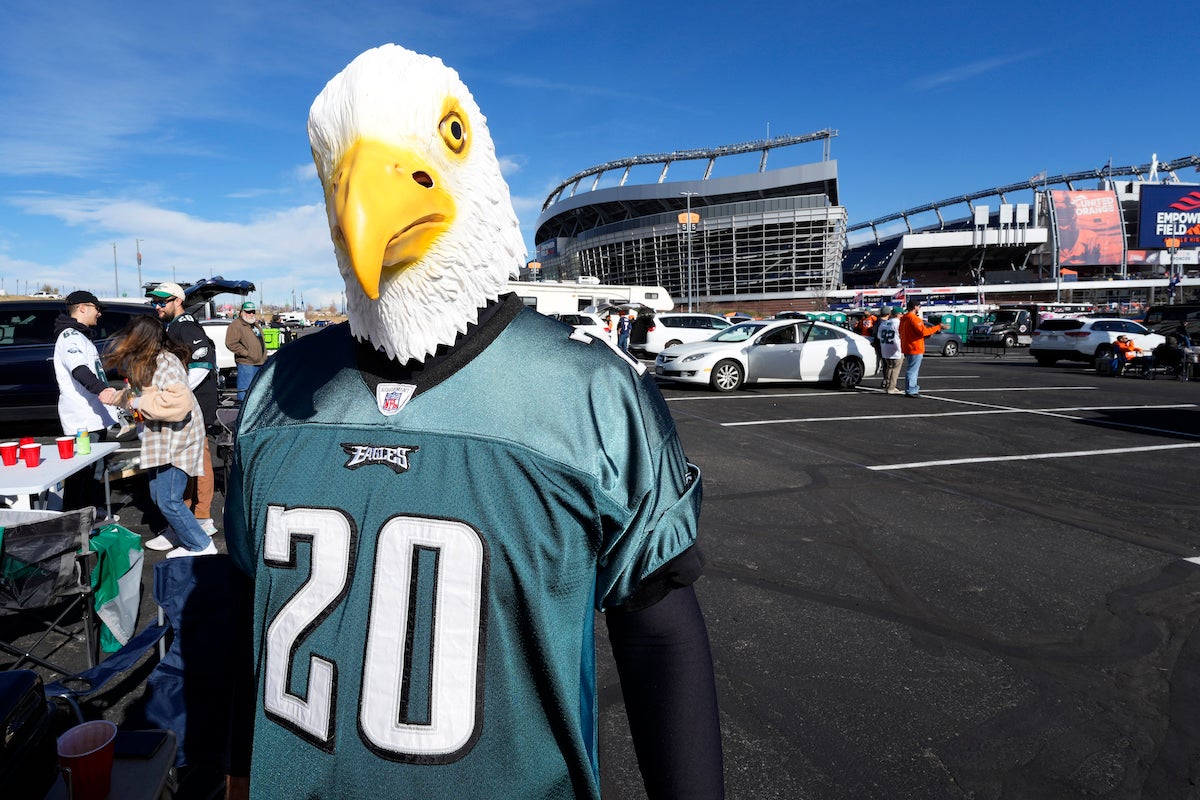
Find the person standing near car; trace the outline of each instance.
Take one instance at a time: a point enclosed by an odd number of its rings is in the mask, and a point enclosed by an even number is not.
[[[941,324],[930,326],[925,324],[920,315],[920,301],[915,299],[908,302],[907,311],[902,317],[899,324],[900,349],[904,356],[906,385],[904,393],[907,397],[917,398],[919,394],[918,376],[925,349],[925,338],[941,330]]]
[[[629,350],[629,342],[633,324],[631,317],[627,309],[620,309],[618,313],[617,326],[617,345],[619,350],[624,353],[628,354]]]
[[[164,323],[168,337],[188,351],[187,382],[201,408],[205,432],[215,422],[218,397],[215,345],[204,329],[184,307],[185,293],[177,283],[163,282],[149,293],[151,305]],[[207,534],[211,536],[218,532],[210,514],[215,485],[210,445],[206,434],[204,441],[202,473],[190,479],[184,497],[185,502]]]
[[[53,363],[59,391],[58,414],[64,435],[75,435],[80,431],[88,431],[91,441],[107,440],[108,429],[118,424],[116,411],[109,407],[116,399],[118,391],[109,386],[97,349],[91,339],[102,313],[102,305],[95,295],[87,291],[75,291],[66,296],[66,310],[54,321],[55,344]],[[92,472],[84,470],[73,475],[64,482],[64,508],[80,507],[84,505],[103,505],[103,496]]]
[[[255,303],[248,301],[242,304],[239,315],[228,327],[226,333],[226,346],[234,356],[237,369],[237,401],[241,403],[254,377],[266,360],[266,351],[261,324],[257,318],[257,311]]]
[[[880,362],[883,366],[883,378],[882,389],[888,394],[903,394],[898,385],[903,356],[900,346],[899,329],[899,320],[889,305],[881,309],[879,322],[875,327],[876,336],[875,341],[879,352]]]

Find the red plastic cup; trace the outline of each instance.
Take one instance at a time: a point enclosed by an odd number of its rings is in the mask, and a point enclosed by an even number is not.
[[[74,445],[75,439],[71,436],[61,436],[56,438],[59,455],[63,460],[72,458],[74,454]]]
[[[41,462],[41,444],[37,443],[27,444],[19,445],[20,456],[28,468],[38,467]]]
[[[71,728],[58,738],[57,745],[60,767],[71,798],[75,800],[105,800],[110,790],[117,726],[108,720],[94,720]]]
[[[0,461],[6,466],[12,466],[16,464],[18,459],[18,442],[5,442],[0,444]]]
[[[36,441],[35,437],[29,436],[19,438],[19,444],[21,445],[32,444]]]

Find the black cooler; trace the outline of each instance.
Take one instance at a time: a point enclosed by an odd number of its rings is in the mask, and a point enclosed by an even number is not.
[[[52,710],[46,699],[41,678],[37,673],[26,670],[0,671],[0,795],[15,800],[41,800],[49,790],[57,775],[57,757],[56,738],[52,731]]]

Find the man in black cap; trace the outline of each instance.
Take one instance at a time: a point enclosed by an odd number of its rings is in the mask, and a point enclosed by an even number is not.
[[[151,305],[164,323],[168,336],[188,350],[189,356],[187,364],[188,383],[203,413],[203,422],[206,430],[214,424],[219,400],[218,395],[215,345],[204,329],[184,307],[185,293],[179,283],[163,282],[148,293]],[[218,532],[211,516],[211,505],[215,487],[210,446],[207,435],[204,442],[203,474],[190,480],[183,499],[207,534],[213,535]],[[175,545],[163,539],[167,549]]]
[[[98,352],[91,338],[102,312],[101,303],[91,292],[76,291],[67,295],[65,312],[56,319],[54,332],[56,337],[53,363],[60,392],[58,411],[64,435],[75,435],[82,430],[88,431],[93,442],[107,439],[108,428],[117,424],[116,411],[107,405],[115,399],[117,391],[108,385]],[[64,485],[64,508],[95,504],[98,486],[91,478],[91,474],[85,471],[68,478]]]

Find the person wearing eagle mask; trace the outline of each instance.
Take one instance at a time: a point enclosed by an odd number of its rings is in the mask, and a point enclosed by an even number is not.
[[[270,359],[244,400],[236,435],[225,517],[229,555],[250,580],[239,712],[248,718],[235,726],[228,796],[331,798],[600,798],[593,612],[604,611],[643,781],[650,798],[722,798],[723,768],[713,668],[707,633],[693,586],[703,565],[696,541],[701,488],[699,471],[687,462],[665,402],[642,366],[601,340],[535,313],[503,290],[526,256],[523,239],[482,113],[458,75],[437,59],[388,44],[362,54],[330,81],[311,106],[308,128],[338,264],[346,285],[348,321],[295,341]]]

